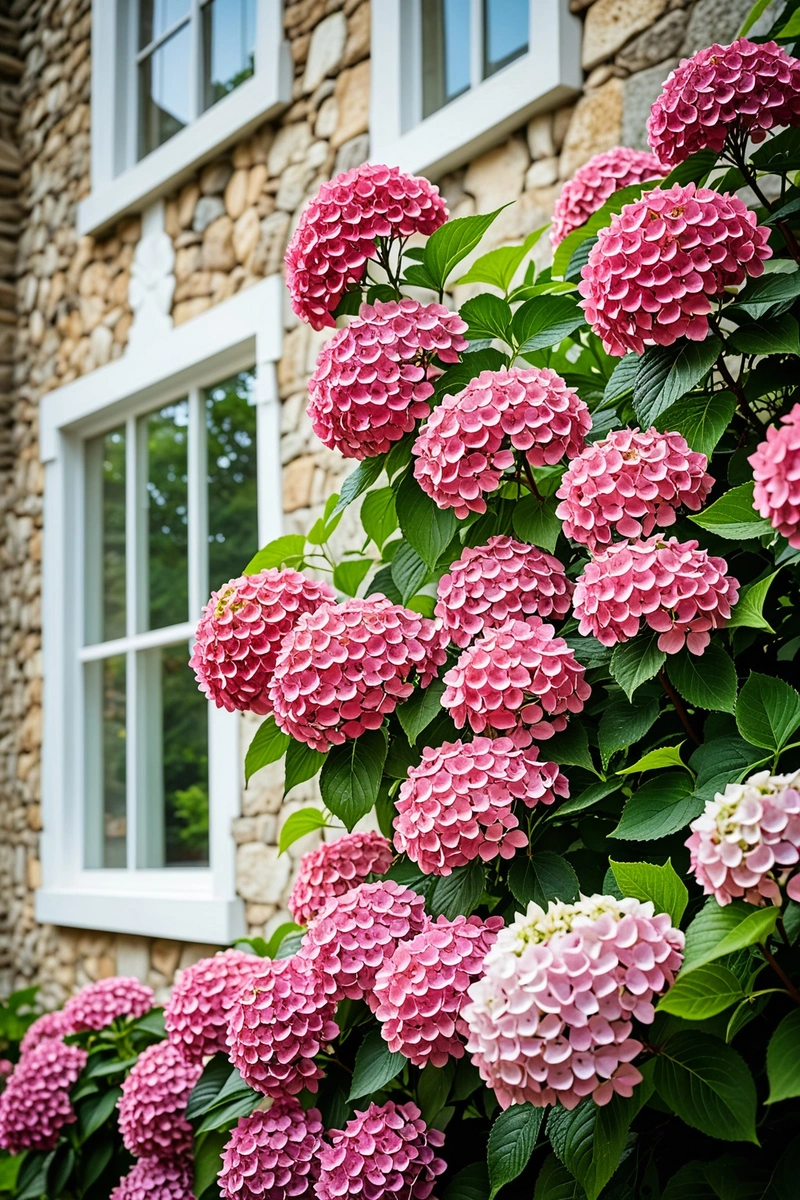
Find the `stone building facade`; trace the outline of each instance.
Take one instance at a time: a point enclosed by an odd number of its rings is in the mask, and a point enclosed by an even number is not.
[[[34,900],[42,879],[39,847],[42,828],[42,569],[43,475],[39,442],[39,409],[44,396],[135,352],[127,343],[152,271],[143,249],[143,212],[129,212],[98,233],[79,233],[77,207],[91,190],[92,88],[92,0],[1,0],[0,22],[0,992],[36,980],[47,1005],[59,1003],[75,986],[111,973],[132,973],[163,990],[176,969],[205,952],[200,929],[195,942],[38,923]],[[370,157],[370,24],[385,18],[385,0],[285,0],[282,17],[293,77],[283,110],[189,174],[164,195],[160,230],[174,251],[154,276],[166,278],[163,318],[177,328],[281,270],[285,246],[305,202],[325,179]],[[677,60],[712,42],[734,39],[751,0],[571,0],[571,10],[582,24],[581,64],[585,83],[570,102],[532,117],[461,167],[436,179],[454,216],[485,212],[515,200],[492,227],[488,245],[520,238],[549,220],[560,185],[590,156],[621,143],[642,147],[647,110]],[[325,337],[296,322],[285,305],[283,345],[277,365],[284,532],[306,530],[348,467],[316,442],[305,414],[306,381]],[[276,842],[287,814],[313,798],[313,785],[302,785],[283,803],[281,769],[270,767],[251,780],[230,833],[236,844],[236,884],[249,934],[266,934],[282,920],[294,862],[311,844],[308,837],[279,858]],[[244,744],[257,724],[243,722]]]

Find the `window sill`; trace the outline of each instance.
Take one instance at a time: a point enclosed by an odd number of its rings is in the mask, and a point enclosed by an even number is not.
[[[206,890],[164,890],[137,888],[90,888],[85,889],[47,888],[36,892],[36,917],[39,922],[53,925],[216,945],[226,945],[246,933],[242,901],[216,898]]]

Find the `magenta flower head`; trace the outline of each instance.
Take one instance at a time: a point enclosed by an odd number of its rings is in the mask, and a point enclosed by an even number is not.
[[[662,179],[667,172],[655,156],[649,152],[618,146],[606,152],[595,155],[575,172],[572,178],[565,183],[555,204],[550,236],[553,247],[557,247],[571,232],[580,227],[618,190],[647,181]]]
[[[42,1151],[54,1149],[63,1128],[77,1120],[70,1099],[70,1090],[77,1080],[86,1063],[87,1053],[81,1048],[49,1037],[28,1051],[15,1066],[0,1096],[0,1147],[15,1155],[25,1150]]]
[[[447,207],[437,188],[423,178],[405,174],[399,168],[365,163],[322,184],[316,197],[309,202],[301,216],[285,254],[286,280],[294,313],[317,330],[334,325],[333,313],[347,288],[363,279],[368,261],[376,256],[378,239],[406,238],[415,233],[430,235],[448,219]]]
[[[800,771],[787,775],[774,776],[764,769],[742,783],[729,783],[725,790],[706,802],[704,811],[691,825],[692,834],[686,843],[691,855],[691,869],[706,894],[713,894],[720,905],[726,905],[736,898],[757,905],[781,903],[780,886],[800,859]]]
[[[334,335],[321,351],[309,387],[310,402],[307,410],[315,432],[325,446],[357,460],[382,454],[404,435],[413,431],[417,421],[430,415],[429,399],[434,391],[431,379],[440,372],[431,365],[435,357],[445,362],[458,362],[458,353],[466,348],[465,321],[439,303],[423,304],[410,298],[362,305],[358,317]]]
[[[415,937],[400,944],[378,973],[375,987],[376,1015],[382,1026],[382,1034],[392,1052],[401,1052],[416,1066],[423,1067],[429,1063],[437,1067],[443,1067],[450,1058],[459,1059],[464,1056],[467,1027],[460,1015],[468,987],[481,973],[484,958],[503,925],[501,917],[490,917],[485,922],[476,917],[457,916],[452,922],[441,916]]]
[[[754,143],[763,142],[767,131],[780,126],[800,125],[800,63],[774,42],[756,44],[744,37],[727,46],[715,45],[702,49],[671,72],[652,108],[647,123],[648,142],[660,161],[674,167],[702,148],[722,152],[729,131],[742,132]]]
[[[60,1039],[72,1031],[65,1021],[62,1009],[42,1014],[27,1029],[20,1043],[20,1054],[25,1055],[46,1039]]]
[[[483,372],[455,396],[448,396],[434,409],[413,445],[415,479],[441,510],[452,508],[461,520],[471,512],[484,513],[486,508],[485,496],[500,487],[504,472],[514,464],[514,450],[523,453],[531,467],[542,467],[579,454],[592,423],[586,403],[552,370],[533,367]]]
[[[191,1150],[193,1135],[192,1127],[186,1119],[185,1112],[189,1097],[202,1072],[202,1063],[188,1063],[179,1049],[168,1041],[162,1041],[145,1049],[122,1084],[122,1094],[118,1102],[119,1126],[124,1145],[135,1157],[146,1158],[153,1157],[170,1160]]]
[[[169,1041],[176,1046],[189,1062],[200,1062],[204,1057],[227,1051],[228,1017],[234,1002],[263,964],[259,957],[234,949],[227,949],[209,958],[203,959],[182,971],[174,985],[164,1011],[165,1024]]]
[[[459,728],[468,723],[474,732],[482,733],[488,728],[501,731],[524,729],[534,738],[545,739],[566,728],[568,714],[581,712],[592,691],[585,679],[585,670],[563,638],[555,636],[554,628],[533,616],[526,621],[513,620],[484,634],[465,650],[444,677],[446,688],[441,701]]]
[[[592,634],[602,645],[611,646],[634,638],[644,624],[659,634],[658,647],[667,654],[677,654],[685,645],[691,653],[701,656],[709,642],[711,629],[724,627],[738,598],[739,582],[728,575],[726,561],[699,549],[696,541],[679,542],[677,538],[662,539],[657,536],[643,541],[613,543],[593,557],[577,581],[574,596],[574,609],[582,636]]]
[[[282,640],[294,627],[301,614],[316,611],[321,605],[335,600],[335,593],[328,583],[312,580],[290,568],[270,568],[253,575],[246,575],[230,581],[219,591],[213,593],[197,626],[195,643],[189,665],[194,669],[200,689],[219,707],[231,711],[251,711],[264,716],[271,711],[267,693]]]
[[[564,566],[555,556],[501,534],[493,537],[483,546],[464,549],[460,558],[439,581],[435,614],[452,642],[463,649],[483,631],[501,626],[511,619],[525,619],[531,615],[560,618],[569,612],[573,584],[566,578]]]
[[[110,1200],[193,1200],[193,1164],[190,1156],[178,1156],[165,1161],[157,1157],[141,1158],[122,1179],[111,1193]]]
[[[304,1087],[315,1092],[323,1073],[313,1060],[320,1050],[338,1036],[339,1030],[333,1018],[335,1006],[326,993],[326,982],[310,963],[300,956],[264,962],[261,969],[231,1008],[228,1041],[230,1059],[250,1086],[268,1096],[297,1095]]]
[[[355,1118],[347,1123],[345,1129],[329,1131],[330,1145],[323,1145],[320,1155],[320,1176],[315,1189],[317,1200],[341,1200],[345,1197],[358,1197],[367,1200],[431,1200],[436,1178],[446,1170],[446,1163],[435,1155],[444,1143],[444,1134],[426,1126],[416,1105],[412,1101],[401,1106],[389,1101],[382,1105],[372,1103],[365,1112],[356,1112]]]
[[[713,484],[713,478],[706,472],[707,456],[691,450],[683,436],[675,432],[660,433],[654,428],[644,431],[627,428],[610,432],[607,437],[587,446],[581,454],[570,462],[556,494],[561,501],[555,513],[562,520],[565,535],[595,551],[613,540],[614,535],[625,539],[647,537],[658,527],[668,527],[674,523],[676,510],[683,505],[693,511],[699,511]]]
[[[302,1200],[313,1195],[313,1186],[319,1175],[319,1154],[322,1147],[323,1126],[320,1112],[314,1108],[304,1111],[298,1101],[291,1097],[282,1097],[275,1100],[269,1111],[257,1111],[238,1120],[223,1151],[218,1183],[223,1200]]]
[[[615,1093],[628,1098],[642,1076],[631,1063],[643,1046],[633,1035],[633,1020],[649,1025],[654,1020],[653,998],[671,986],[682,959],[684,935],[672,926],[666,913],[654,914],[652,903],[597,895],[569,904],[551,900],[546,912],[533,902],[500,934],[485,958],[482,976],[469,987],[469,1001],[461,1011],[469,1032],[467,1049],[485,1082],[493,1089],[502,1108],[528,1101],[538,1107],[559,1103],[569,1110],[590,1094],[598,1105],[607,1104]]]
[[[748,460],[755,470],[754,506],[761,516],[769,520],[774,528],[787,539],[793,548],[800,548],[800,404],[795,404],[791,411],[782,418],[780,427],[770,426],[766,432],[766,440],[760,443],[755,452]]]
[[[415,673],[425,688],[446,659],[446,637],[434,622],[377,594],[364,599],[350,599],[339,605],[321,605],[315,612],[304,614],[283,641],[268,692],[278,728],[320,752],[381,726],[384,717],[412,694]]]
[[[153,990],[133,977],[109,977],[87,985],[67,1001],[63,1009],[63,1019],[66,1029],[70,1032],[97,1031],[109,1025],[116,1019],[122,1017],[140,1018],[152,1008],[154,996]]]
[[[375,831],[350,833],[330,843],[324,842],[301,858],[298,874],[287,903],[288,910],[298,924],[307,925],[325,906],[330,899],[344,894],[365,881],[370,874],[383,875],[391,866],[393,855],[391,844],[386,837]]]
[[[394,844],[428,875],[444,876],[479,857],[483,861],[511,858],[529,842],[513,809],[518,800],[530,809],[538,803],[551,804],[557,796],[569,795],[568,782],[555,763],[538,761],[538,747],[517,745],[527,737],[477,737],[470,742],[457,741],[423,749],[421,763],[410,768],[397,797]]]
[[[756,277],[763,273],[763,261],[771,256],[767,228],[757,226],[756,217],[738,197],[689,184],[654,190],[623,208],[599,234],[583,270],[579,288],[588,323],[601,338],[606,351],[611,355],[642,354],[647,345],[671,345],[682,336],[700,342],[708,335],[712,301],[729,288],[741,285],[747,276]]]

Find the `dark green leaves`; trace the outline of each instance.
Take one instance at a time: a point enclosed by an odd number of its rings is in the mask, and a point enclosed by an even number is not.
[[[443,291],[453,268],[475,248],[498,215],[502,211],[502,207],[489,214],[471,216],[448,221],[431,235],[425,246],[423,262],[432,286],[436,290]]]
[[[689,518],[696,524],[723,538],[737,540],[743,540],[760,537],[773,532],[770,523],[759,515],[753,507],[753,496],[754,486],[753,481],[731,489],[710,506],[697,515],[693,515]]]
[[[246,785],[256,772],[265,766],[279,760],[286,753],[291,740],[289,736],[277,728],[274,716],[270,715],[261,723],[250,744],[245,759],[245,779]]]
[[[790,304],[800,292],[800,269],[789,273],[772,273],[750,281],[737,298],[736,303],[728,310],[733,317],[741,313],[758,320],[777,305]]]
[[[682,916],[688,902],[688,890],[673,868],[669,860],[663,866],[647,863],[626,863],[609,860],[609,864],[622,894],[644,902],[652,900],[656,913],[665,912],[669,914],[674,927],[678,927]]]
[[[639,686],[655,676],[664,664],[667,655],[657,647],[657,635],[642,636],[616,646],[612,655],[610,667],[612,676],[631,700]]]
[[[288,794],[295,786],[312,778],[318,773],[326,759],[326,754],[318,752],[302,743],[291,740],[286,753],[284,794]]]
[[[690,758],[690,767],[696,772],[695,791],[705,798],[712,798],[717,791],[723,791],[728,782],[739,782],[749,767],[763,756],[756,748],[738,737],[715,738],[698,748]]]
[[[549,900],[573,901],[577,899],[580,887],[577,875],[566,859],[552,851],[544,850],[528,856],[516,856],[509,871],[508,882],[511,892],[522,908],[532,901],[546,909]]]
[[[783,748],[800,724],[800,694],[786,682],[774,677],[752,672],[741,691],[736,713],[737,726],[743,738],[754,745],[773,751]]]
[[[396,529],[398,524],[395,503],[394,492],[391,487],[385,487],[368,492],[362,503],[360,514],[361,522],[365,532],[378,548],[382,549],[385,542]]]
[[[197,1134],[220,1128],[253,1111],[262,1097],[245,1083],[237,1069],[231,1065],[224,1054],[217,1054],[207,1063],[199,1080],[189,1098],[186,1113],[188,1119],[196,1123]]]
[[[681,973],[673,986],[658,1004],[658,1009],[688,1020],[698,1021],[706,1019],[723,1011],[744,997],[741,983],[730,969],[721,964],[711,963],[686,973]]]
[[[434,567],[442,553],[455,535],[457,520],[452,509],[442,510],[422,491],[410,472],[401,482],[396,494],[396,505],[399,521],[404,537],[428,566]]]
[[[741,627],[760,629],[773,632],[772,628],[763,615],[763,607],[772,583],[779,572],[774,572],[755,582],[742,590],[737,603],[732,612],[726,628]]]
[[[412,747],[419,736],[441,710],[441,700],[445,687],[443,680],[435,679],[427,688],[415,690],[411,697],[397,709],[397,717]]]
[[[451,920],[460,915],[469,916],[479,904],[484,887],[485,871],[482,863],[477,860],[467,865],[455,868],[450,875],[438,878],[435,882],[429,901],[428,906],[433,916],[442,915]]]
[[[551,1110],[548,1120],[547,1131],[555,1152],[583,1187],[588,1200],[596,1200],[618,1167],[627,1138],[630,1125],[651,1088],[642,1082],[629,1100],[615,1094],[608,1105],[600,1107],[589,1097],[571,1111],[558,1106]]]
[[[676,431],[684,436],[691,449],[704,454],[710,458],[715,447],[732,420],[736,402],[734,395],[725,391],[683,397],[666,410],[655,422],[660,431]]]
[[[379,1030],[373,1029],[366,1036],[357,1053],[348,1100],[352,1101],[378,1091],[399,1074],[407,1061],[401,1053],[391,1053]]]
[[[722,346],[718,338],[710,336],[700,343],[680,339],[668,347],[648,347],[644,354],[634,383],[633,404],[636,415],[643,428],[649,427],[662,414],[704,378],[716,360]]]
[[[418,590],[428,576],[429,568],[416,551],[408,542],[402,542],[397,550],[391,563],[391,573],[392,579],[400,594],[402,602],[406,603]]]
[[[767,1103],[771,1104],[783,1100],[800,1096],[800,1010],[796,1009],[783,1018],[771,1038],[767,1050],[767,1071],[770,1087],[769,1097]]]
[[[522,355],[553,346],[585,323],[584,313],[578,306],[577,300],[570,296],[549,295],[536,297],[523,303],[515,312],[512,323],[512,334],[518,347],[518,352]]]
[[[459,285],[469,283],[486,283],[506,292],[509,288],[516,272],[529,252],[549,226],[545,225],[531,232],[521,245],[499,247],[478,258],[469,269],[467,273],[457,281]]]
[[[387,751],[387,741],[384,731],[379,729],[365,732],[360,736],[330,750],[320,776],[320,788],[323,800],[329,810],[343,822],[348,830],[352,830],[356,823],[372,809],[376,801]]]
[[[733,1141],[743,1140],[758,1144],[755,1127],[756,1092],[752,1077],[744,1061],[733,1049],[717,1038],[694,1031],[682,1031],[671,1037],[656,1058],[655,1085],[660,1096],[684,1122],[712,1137]]]
[[[552,553],[555,549],[558,537],[561,531],[561,523],[555,514],[556,503],[552,498],[543,501],[531,494],[522,498],[514,508],[512,521],[515,533],[523,541]]]
[[[670,657],[668,671],[671,680],[678,692],[692,705],[709,710],[733,713],[736,706],[737,678],[735,666],[730,657],[718,642],[711,641],[701,658],[685,649]]]
[[[729,339],[730,344],[740,353],[755,355],[762,355],[788,353],[796,355],[800,353],[800,328],[795,318],[787,313],[780,316],[772,316],[762,321],[754,322],[742,326],[732,333]]]
[[[508,342],[512,316],[511,308],[506,301],[489,293],[485,293],[465,302],[459,311],[462,318],[468,323],[470,339],[495,338]]]
[[[489,1137],[487,1157],[492,1199],[503,1186],[518,1177],[525,1168],[532,1155],[543,1119],[543,1109],[535,1107],[529,1103],[514,1105],[498,1116],[493,1125]]]
[[[335,517],[341,512],[356,498],[370,487],[379,477],[383,469],[386,456],[380,455],[375,457],[366,459],[360,462],[353,472],[345,479],[340,491],[339,499],[331,515]]]
[[[693,794],[691,780],[687,773],[669,772],[658,774],[643,784],[627,802],[619,823],[610,836],[620,839],[639,841],[652,840],[668,836],[682,829],[701,812],[705,802]]]
[[[624,700],[616,700],[608,704],[603,710],[598,730],[598,741],[604,770],[614,752],[638,742],[649,730],[657,718],[659,710],[657,701],[651,700],[641,703],[633,704]]]
[[[706,964],[768,939],[774,928],[779,912],[777,908],[755,908],[738,900],[726,906],[720,906],[712,896],[690,924],[687,933],[682,973],[686,973]]]

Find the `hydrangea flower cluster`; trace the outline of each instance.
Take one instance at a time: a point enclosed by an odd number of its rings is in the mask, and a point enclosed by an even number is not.
[[[430,235],[448,219],[447,207],[437,188],[423,178],[405,174],[399,168],[365,163],[322,184],[316,196],[306,206],[286,251],[286,282],[293,310],[299,318],[318,330],[334,325],[333,311],[349,286],[363,280],[368,260],[376,256],[378,238],[406,238],[416,233]]]
[[[429,401],[434,389],[430,378],[439,371],[431,368],[433,358],[457,363],[459,353],[467,347],[465,320],[439,303],[423,304],[410,298],[361,306],[359,316],[335,334],[319,355],[309,386],[310,403],[307,410],[315,432],[325,446],[357,460],[385,453],[400,437],[414,430],[416,421],[430,415]]]
[[[728,783],[724,792],[707,801],[703,812],[690,826],[692,832],[686,844],[690,851],[692,871],[706,894],[713,894],[721,906],[742,898],[751,905],[781,904],[780,885],[800,859],[800,771],[791,774],[774,776],[764,769],[742,783]],[[800,892],[796,878],[791,892]]]
[[[412,693],[411,675],[416,671],[424,688],[446,659],[445,638],[434,622],[377,594],[365,599],[350,599],[339,605],[321,605],[315,612],[303,614],[283,642],[268,691],[278,726],[292,737],[320,751],[380,727],[385,716]]]
[[[681,433],[626,428],[613,431],[585,449],[570,462],[556,494],[561,502],[555,512],[562,521],[565,535],[595,551],[613,540],[614,535],[627,539],[650,536],[656,527],[667,527],[674,523],[676,510],[683,505],[693,511],[700,511],[714,481],[706,471],[708,459],[704,454],[692,451]]]
[[[325,906],[329,899],[341,895],[366,881],[370,874],[383,875],[391,866],[393,855],[391,844],[386,837],[375,831],[351,833],[329,843],[324,842],[301,858],[298,874],[287,903],[288,910],[298,924],[307,925]]]
[[[513,368],[501,371],[484,371],[455,396],[447,396],[431,415],[412,446],[416,460],[413,474],[422,488],[441,509],[452,508],[458,518],[487,511],[484,496],[498,489],[504,472],[514,464],[514,450],[523,453],[531,467],[542,467],[579,454],[592,423],[586,405],[555,371],[535,367]]]
[[[574,609],[582,636],[592,634],[602,645],[609,646],[629,640],[639,632],[642,622],[659,634],[658,647],[667,654],[677,654],[684,646],[694,655],[702,655],[710,640],[710,630],[725,626],[738,597],[739,583],[728,574],[725,559],[711,556],[694,541],[680,542],[675,537],[663,540],[656,536],[642,541],[613,543],[589,562],[577,582],[574,597]]]
[[[141,983],[138,979],[131,977],[109,977],[87,985],[67,1001],[62,1011],[65,1029],[70,1032],[97,1031],[112,1023],[116,1018],[124,1017],[140,1018],[152,1008],[154,996],[153,989]]]
[[[527,1101],[539,1107],[559,1103],[569,1110],[590,1094],[598,1105],[607,1104],[615,1093],[628,1098],[642,1075],[631,1063],[643,1046],[632,1036],[634,1019],[645,1025],[654,1021],[653,997],[669,987],[682,961],[684,937],[664,912],[654,915],[652,903],[597,895],[569,904],[551,900],[546,912],[534,903],[500,934],[484,960],[484,975],[469,987],[470,1002],[461,1011],[469,1030],[468,1049],[485,1082],[493,1089],[502,1108]]]
[[[444,1144],[444,1134],[426,1126],[416,1105],[412,1103],[401,1105],[389,1101],[382,1105],[371,1103],[366,1112],[358,1112],[342,1131],[330,1131],[330,1144],[322,1147],[320,1154],[320,1176],[315,1188],[317,1200],[340,1200],[344,1197],[358,1196],[363,1200],[387,1200],[390,1196],[400,1200],[429,1200],[437,1177],[445,1171],[447,1164],[434,1153]]]
[[[204,1057],[226,1051],[229,1014],[235,1000],[261,966],[261,960],[253,955],[236,949],[227,949],[209,958],[203,959],[182,971],[172,990],[164,1011],[164,1019],[168,1038],[189,1062],[200,1062]]]
[[[269,1111],[257,1111],[238,1120],[224,1149],[218,1181],[223,1200],[288,1200],[313,1196],[312,1187],[319,1175],[319,1154],[322,1147],[323,1126],[320,1112],[314,1108],[304,1111],[296,1098],[282,1097],[274,1101]]]
[[[460,558],[439,581],[435,613],[451,642],[463,649],[477,636],[486,630],[499,627],[511,619],[525,619],[529,616],[563,618],[569,611],[573,586],[566,576],[564,566],[551,554],[503,535],[492,536],[484,546],[465,548]]]
[[[503,731],[525,728],[534,738],[545,739],[566,728],[568,714],[581,712],[592,691],[585,679],[585,670],[563,638],[555,636],[554,628],[534,616],[525,621],[511,620],[501,627],[487,631],[461,654],[455,665],[444,676],[446,688],[441,701],[459,728],[468,723],[473,731],[480,734],[488,728]]]
[[[405,853],[427,874],[444,876],[479,857],[483,861],[512,858],[517,850],[528,845],[528,840],[512,808],[517,800],[530,808],[538,803],[551,804],[557,796],[569,795],[568,782],[555,763],[538,761],[538,747],[522,748],[511,737],[476,737],[472,742],[446,742],[438,747],[423,747],[421,763],[410,768],[397,796],[394,839],[397,850]]]
[[[578,169],[564,185],[554,207],[550,236],[553,247],[557,247],[572,231],[582,226],[617,190],[647,181],[663,178],[666,172],[659,160],[650,152],[620,146],[596,155]]]
[[[46,1151],[55,1148],[62,1129],[77,1120],[68,1094],[86,1064],[87,1052],[81,1048],[53,1038],[41,1041],[21,1057],[8,1079],[0,1097],[0,1147],[15,1155],[25,1150]]]
[[[192,1148],[193,1129],[184,1116],[188,1099],[202,1072],[202,1064],[187,1062],[180,1049],[167,1040],[150,1046],[143,1051],[122,1084],[122,1094],[118,1102],[119,1126],[124,1145],[131,1153],[140,1158],[157,1158],[167,1160],[188,1153]]]
[[[579,288],[587,320],[610,355],[641,354],[647,345],[671,345],[681,337],[702,342],[709,332],[708,315],[712,309],[712,301],[727,288],[739,286],[747,276],[758,277],[763,273],[763,262],[773,254],[767,243],[770,230],[757,225],[756,217],[737,196],[691,185],[655,189],[622,209],[600,233],[583,270]]]
[[[194,1200],[193,1182],[193,1169],[191,1159],[187,1157],[177,1157],[166,1160],[151,1157],[139,1159],[111,1193],[110,1200]]]
[[[246,575],[230,581],[217,592],[213,592],[197,627],[196,638],[190,662],[201,690],[219,707],[231,711],[250,711],[262,715],[271,712],[268,689],[282,640],[294,627],[300,615],[316,611],[322,604],[335,601],[335,593],[329,584],[312,580],[291,568],[279,569],[271,568],[252,575]]]
[[[743,131],[754,144],[763,141],[767,131],[777,127],[800,125],[800,63],[774,42],[757,44],[743,37],[726,46],[715,44],[699,51],[672,71],[652,107],[647,123],[648,143],[664,164],[675,166],[703,148],[721,153],[729,131]]]
[[[59,1039],[72,1032],[65,1022],[63,1009],[42,1014],[27,1029],[20,1043],[20,1055],[25,1055],[45,1040],[54,1038]]]
[[[484,958],[503,925],[502,917],[490,917],[485,922],[476,917],[457,916],[453,922],[441,916],[415,937],[399,944],[393,955],[378,972],[374,992],[377,1019],[382,1023],[382,1034],[392,1052],[401,1052],[416,1066],[423,1067],[429,1063],[436,1067],[443,1067],[450,1058],[459,1059],[464,1056],[467,1027],[460,1014],[469,984],[480,975]]]
[[[781,418],[780,427],[770,426],[766,432],[766,440],[759,444],[755,452],[748,460],[753,467],[755,483],[754,506],[761,516],[769,520],[774,528],[787,539],[793,548],[800,548],[800,404],[795,404],[790,412]]]

